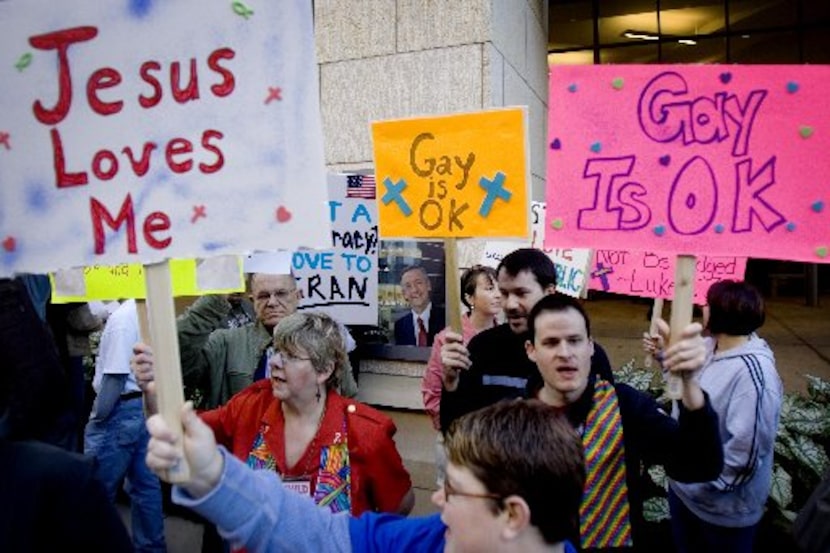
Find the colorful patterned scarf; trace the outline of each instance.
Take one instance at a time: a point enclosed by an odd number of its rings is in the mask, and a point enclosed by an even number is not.
[[[348,424],[344,416],[342,433],[337,433],[333,444],[321,448],[320,463],[314,495],[314,501],[319,505],[329,507],[332,512],[350,511],[351,503],[351,475],[346,424]]]
[[[268,425],[262,425],[259,432],[256,436],[247,460],[247,465],[254,470],[277,470],[276,462],[269,449],[263,435],[268,431]]]
[[[582,438],[586,464],[586,480],[580,512],[580,532],[582,548],[633,547],[627,486],[622,422],[616,393],[613,385],[598,378],[595,387],[592,408],[587,417]]]
[[[350,511],[351,505],[351,475],[346,427],[346,421],[344,417],[343,426],[343,431],[335,434],[334,443],[328,446],[321,447],[319,465],[316,477],[316,484],[313,499],[318,505],[327,506],[333,512]],[[264,435],[268,430],[268,426],[263,424],[253,443],[247,459],[247,465],[255,470],[272,470],[277,471],[277,464],[266,443]]]

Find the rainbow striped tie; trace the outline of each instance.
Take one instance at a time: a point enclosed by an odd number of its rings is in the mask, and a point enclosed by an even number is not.
[[[583,549],[594,548],[629,547],[633,545],[630,520],[630,508],[628,500],[622,423],[616,393],[612,384],[598,378],[595,388],[592,408],[588,415],[582,439],[586,462],[586,480],[580,512],[580,527],[581,545]]]

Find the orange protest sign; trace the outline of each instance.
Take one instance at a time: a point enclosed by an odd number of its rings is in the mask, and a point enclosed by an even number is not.
[[[372,126],[373,144],[378,190],[378,208],[380,233],[383,238],[400,237],[527,237],[529,233],[528,203],[530,182],[527,137],[527,108],[510,108],[463,114],[374,122]]]

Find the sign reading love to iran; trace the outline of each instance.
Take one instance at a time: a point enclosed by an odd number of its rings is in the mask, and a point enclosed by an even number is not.
[[[527,237],[529,232],[527,212],[530,179],[527,140],[527,111],[523,108],[510,108],[454,115],[374,122],[372,130],[381,236],[385,238],[400,237]]]
[[[546,244],[614,250],[621,249],[732,258],[739,256],[830,263],[830,154],[830,112],[826,108],[830,70],[828,66],[607,65],[603,66],[558,66],[551,69],[550,82]]]
[[[376,325],[378,320],[378,255],[379,245],[377,211],[375,200],[375,180],[373,175],[343,174],[328,174],[329,203],[326,210],[331,224],[331,241],[328,250],[299,250],[292,253],[291,268],[302,294],[299,308],[325,312],[345,324],[357,324]]]
[[[0,275],[84,266],[153,262],[174,257],[204,257],[255,250],[329,246],[330,225],[324,209],[327,201],[310,3],[269,1],[252,7],[241,1],[110,2],[33,0],[0,3],[0,34],[3,38],[0,76]]]

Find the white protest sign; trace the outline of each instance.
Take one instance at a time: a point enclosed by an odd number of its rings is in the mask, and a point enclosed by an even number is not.
[[[532,201],[531,206],[531,212],[532,230],[530,242],[510,240],[486,242],[480,263],[495,268],[500,262],[503,257],[515,249],[531,247],[542,249],[554,261],[557,278],[557,291],[564,294],[575,297],[580,297],[583,293],[588,280],[586,274],[591,258],[591,251],[587,249],[571,248],[563,248],[547,249],[543,248],[545,212],[546,206],[544,202]]]
[[[327,250],[303,250],[293,253],[292,267],[303,296],[298,309],[312,309],[324,311],[342,323],[376,325],[378,320],[378,225],[374,175],[359,175],[332,174],[328,176],[329,198],[328,216],[331,223],[331,248]]]
[[[285,251],[280,251],[276,252],[258,252],[249,254],[243,258],[243,273],[261,273],[283,275],[289,274],[291,270],[291,252]]]
[[[192,0],[160,2],[99,2],[91,0],[29,0],[25,2],[0,2],[0,115],[0,276],[20,272],[45,272],[63,268],[136,262],[151,263],[174,257],[200,258],[248,251],[327,247],[330,242],[311,6],[310,2],[262,2],[249,9],[243,2]]]

